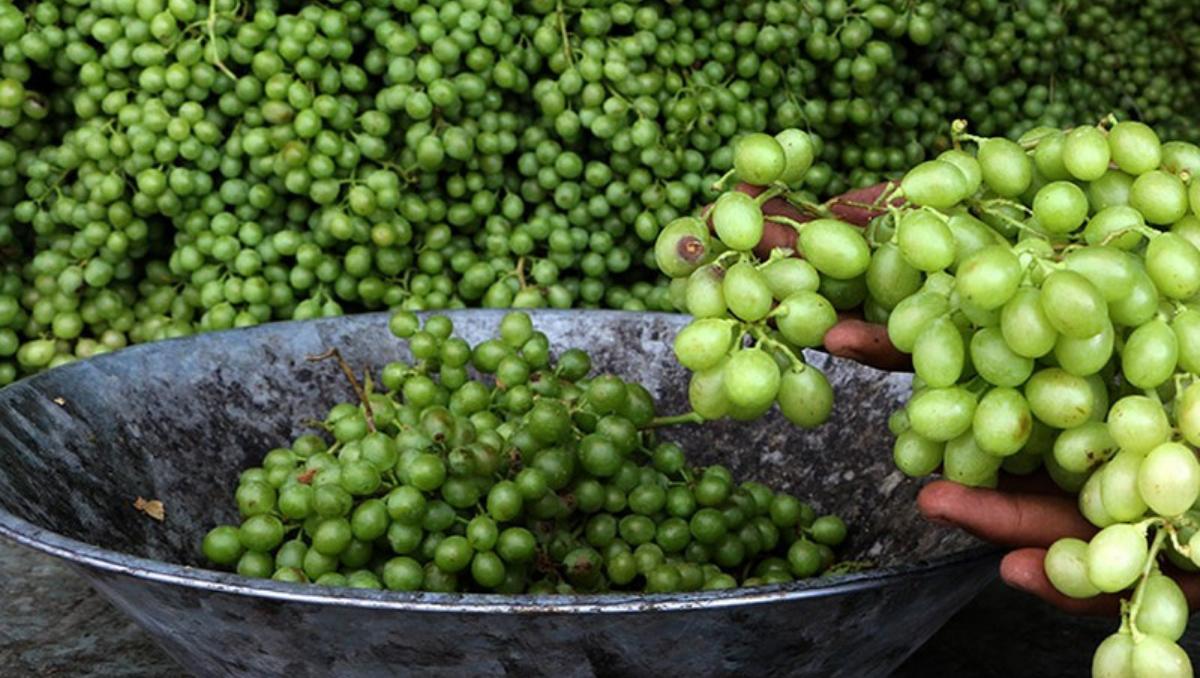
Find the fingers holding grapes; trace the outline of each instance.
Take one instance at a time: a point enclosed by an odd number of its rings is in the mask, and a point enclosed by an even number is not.
[[[813,142],[804,131],[787,130],[777,135],[753,134],[741,139],[734,153],[734,172],[742,183],[719,196],[701,218],[683,217],[666,226],[655,245],[659,268],[672,278],[672,297],[677,307],[696,318],[676,339],[675,352],[681,363],[693,372],[688,392],[694,410],[704,418],[754,419],[776,405],[788,419],[800,426],[814,426],[826,421],[832,407],[833,393],[823,373],[804,361],[803,349],[826,347],[830,352],[882,365],[904,365],[903,358],[891,350],[884,328],[841,315],[858,310],[866,295],[865,277],[872,253],[861,229],[836,218],[835,205],[820,206],[803,201],[797,192],[813,157]],[[849,201],[836,209],[851,210]]]

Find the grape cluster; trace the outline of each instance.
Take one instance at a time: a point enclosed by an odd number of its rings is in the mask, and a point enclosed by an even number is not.
[[[671,277],[672,298],[678,309],[695,318],[675,337],[674,349],[679,362],[694,373],[689,384],[689,398],[695,413],[707,421],[727,416],[743,420],[758,418],[777,403],[781,412],[797,426],[815,427],[828,419],[834,396],[824,373],[803,361],[802,349],[822,346],[825,334],[838,320],[837,309],[858,306],[862,298],[845,290],[861,283],[871,263],[870,248],[860,231],[834,218],[819,218],[802,222],[783,214],[764,215],[764,205],[773,200],[791,197],[813,162],[813,144],[806,132],[790,128],[774,136],[758,133],[741,138],[734,152],[734,173],[750,187],[746,190],[729,190],[720,195],[702,217],[682,217],[665,226],[654,247],[659,268]],[[795,230],[795,249],[803,258],[791,257],[791,248],[773,248],[760,259],[766,226]]]
[[[906,282],[885,320],[894,346],[913,356],[914,395],[892,419],[896,466],[913,477],[940,471],[946,478],[971,486],[995,486],[1000,470],[1023,475],[1043,467],[1060,487],[1078,494],[1079,510],[1100,531],[1090,541],[1062,538],[1048,552],[1044,566],[1053,585],[1068,597],[1085,598],[1104,593],[1127,593],[1121,629],[1097,648],[1094,675],[1192,676],[1191,661],[1176,643],[1186,628],[1188,605],[1178,585],[1158,568],[1163,557],[1190,571],[1200,563],[1199,513],[1192,508],[1200,501],[1200,380],[1200,311],[1194,305],[1200,291],[1200,147],[1179,141],[1163,143],[1151,128],[1139,122],[1109,120],[1100,126],[1031,129],[1017,141],[972,136],[956,126],[962,146],[911,169],[893,194],[907,202],[880,218],[880,231],[892,234],[874,253],[896,250],[887,278]]]
[[[1164,130],[1192,133],[1178,121],[1197,104],[1190,88],[1196,7],[1186,2],[1047,3],[763,0],[733,3],[452,0],[345,0],[332,5],[192,0],[0,1],[0,310],[0,347],[0,381],[133,343],[277,320],[383,308],[445,308],[462,306],[672,308],[650,245],[664,226],[715,196],[711,184],[733,166],[732,141],[745,135],[801,127],[809,132],[814,158],[802,181],[810,197],[825,197],[902,172],[948,144],[947,116],[969,114],[997,134],[1023,130],[1024,119],[1076,124],[1112,110],[1135,113]]]
[[[268,451],[260,465],[242,472],[235,495],[242,523],[215,527],[202,540],[204,559],[247,576],[324,585],[409,591],[531,593],[638,591],[654,593],[719,589],[786,582],[828,572],[847,526],[836,515],[817,516],[809,504],[755,482],[736,484],[725,467],[690,468],[679,445],[655,439],[655,402],[643,387],[611,375],[592,375],[588,353],[571,348],[552,361],[548,342],[524,313],[512,312],[501,321],[497,337],[473,346],[455,336],[447,316],[430,316],[422,327],[414,314],[402,310],[391,317],[390,329],[408,342],[414,363],[390,362],[380,373],[381,390],[360,386],[360,401],[333,406],[318,433],[302,435],[288,447]],[[471,378],[472,368],[488,380]]]

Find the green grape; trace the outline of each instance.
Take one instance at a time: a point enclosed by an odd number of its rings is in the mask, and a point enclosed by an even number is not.
[[[1028,440],[1032,429],[1032,416],[1028,405],[1020,392],[1012,388],[996,388],[989,391],[980,399],[973,417],[972,431],[979,448],[990,454],[1005,457],[1015,454],[1023,448]]]
[[[962,336],[957,327],[948,317],[943,316],[929,323],[918,336],[913,347],[913,362],[915,374],[929,386],[937,388],[951,386],[957,382],[962,373],[965,361],[965,349]]]
[[[1042,304],[1042,294],[1040,290],[1030,287],[1021,287],[1004,306],[1002,310],[1000,327],[1004,340],[1015,354],[1028,358],[1039,358],[1053,350],[1059,333],[1050,320]]]
[[[738,141],[733,155],[734,168],[740,178],[750,184],[758,186],[766,186],[779,179],[787,168],[787,158],[784,148],[778,140],[766,134],[754,133],[746,136]]]
[[[885,309],[892,309],[901,301],[919,290],[923,282],[921,272],[909,264],[896,246],[890,243],[885,243],[875,250],[865,276],[866,285],[871,298]]]
[[[763,273],[752,264],[743,261],[735,264],[725,272],[722,288],[723,294],[730,311],[739,318],[752,323],[765,317],[771,309],[772,299],[770,288]]]
[[[1137,484],[1138,492],[1149,508],[1160,515],[1175,516],[1190,508],[1200,496],[1200,465],[1191,449],[1179,443],[1167,442],[1154,447],[1143,459],[1138,469]]]
[[[1143,459],[1141,454],[1122,450],[1098,472],[1103,474],[1101,480],[1101,497],[1105,511],[1115,520],[1122,522],[1133,521],[1142,517],[1147,510],[1147,506],[1138,489],[1141,463]]]
[[[943,472],[946,478],[955,482],[972,487],[994,487],[997,481],[997,476],[1001,463],[1001,458],[980,449],[971,433],[966,433],[946,442],[943,461]]]
[[[1146,270],[1154,284],[1161,294],[1169,298],[1182,300],[1191,298],[1200,292],[1200,250],[1176,233],[1163,233],[1152,239],[1147,247],[1145,254]]]
[[[1139,245],[1144,238],[1140,231],[1145,225],[1145,220],[1140,211],[1126,205],[1114,205],[1103,208],[1092,215],[1084,229],[1083,236],[1088,245],[1105,245],[1125,251],[1130,251]]]
[[[1140,632],[1178,642],[1186,629],[1189,616],[1189,608],[1186,598],[1179,586],[1174,580],[1161,574],[1151,574],[1146,580],[1137,620],[1137,626]]]
[[[1116,592],[1127,588],[1137,579],[1148,555],[1148,549],[1145,536],[1138,528],[1127,524],[1117,524],[1105,528],[1092,538],[1088,545],[1086,553],[1088,578],[1095,587],[1103,592]]]
[[[894,345],[901,351],[911,353],[921,332],[929,323],[949,310],[949,302],[945,296],[929,292],[920,292],[900,302],[889,316],[887,324],[889,337]]]
[[[819,274],[811,264],[804,260],[792,257],[776,259],[766,264],[762,270],[774,298],[781,301],[799,292],[816,292],[820,283]]]
[[[791,343],[801,347],[815,347],[823,345],[825,333],[839,320],[836,311],[827,299],[813,291],[802,291],[790,295],[781,302],[775,313],[776,324],[781,334]]]
[[[1121,352],[1121,367],[1127,381],[1133,386],[1144,389],[1154,389],[1169,379],[1176,369],[1178,354],[1178,343],[1175,334],[1167,323],[1161,320],[1153,320],[1140,326],[1129,335]]]
[[[925,389],[914,395],[907,405],[908,416],[914,432],[923,437],[936,442],[945,442],[961,436],[970,429],[976,406],[976,400],[971,393],[959,387]]]
[[[726,357],[733,345],[734,340],[733,327],[728,320],[709,318],[695,320],[678,333],[674,341],[674,351],[679,362],[690,370],[701,371],[714,367]]]
[[[1098,528],[1104,528],[1116,522],[1104,508],[1101,484],[1103,474],[1099,472],[1089,474],[1079,491],[1078,507],[1081,514],[1090,522]]]
[[[834,395],[831,387],[823,372],[811,365],[807,365],[801,370],[787,370],[782,375],[777,398],[780,410],[791,423],[804,428],[816,427],[828,420],[834,404]]]
[[[1138,678],[1153,676],[1164,678],[1182,678],[1194,675],[1189,656],[1178,644],[1168,639],[1153,635],[1145,635],[1140,642],[1134,642],[1131,662],[1134,676]]]
[[[686,289],[683,309],[696,318],[720,318],[725,316],[728,310],[723,291],[723,278],[724,272],[714,266],[709,265],[697,268],[686,280]],[[768,275],[768,283],[772,279]]]
[[[1033,414],[1041,421],[1053,427],[1062,429],[1073,428],[1082,424],[1090,418],[1096,405],[1090,387],[1085,379],[1070,374],[1059,368],[1046,368],[1035,373],[1025,385],[1025,395]]]
[[[1053,454],[1060,467],[1072,473],[1084,473],[1097,465],[1106,461],[1117,452],[1116,445],[1109,434],[1107,426],[1100,422],[1091,421],[1062,432],[1054,443]]]
[[[1021,269],[1019,261],[1009,248],[997,245],[985,248],[977,252],[967,259],[958,267],[956,275],[958,292],[964,300],[984,310],[1000,308],[1013,297],[1021,281]]]
[[[1059,336],[1055,344],[1053,355],[1061,368],[1073,375],[1084,377],[1097,373],[1108,364],[1113,352],[1115,334],[1111,324],[1106,324],[1103,330],[1094,336],[1083,339],[1077,339],[1064,334]]]
[[[1039,189],[1034,199],[1032,208],[1034,216],[1045,230],[1052,234],[1063,234],[1070,233],[1082,226],[1088,214],[1088,200],[1082,189],[1072,182],[1066,181],[1057,181],[1048,184]]]
[[[1121,678],[1133,675],[1132,657],[1134,644],[1131,635],[1127,632],[1118,632],[1107,637],[1097,648],[1093,656],[1092,667],[1092,678]]]
[[[968,197],[970,185],[968,179],[958,167],[951,163],[939,160],[931,160],[918,165],[906,173],[901,183],[901,188],[906,199],[917,205],[931,207],[937,209],[948,209]]]
[[[945,443],[927,439],[910,430],[901,433],[897,436],[893,449],[893,457],[897,467],[909,477],[923,477],[933,472],[942,465]]]
[[[1146,396],[1131,395],[1117,400],[1109,410],[1106,418],[1108,430],[1117,446],[1124,450],[1140,453],[1147,452],[1168,440],[1171,434],[1171,425],[1160,403]]]
[[[710,215],[717,235],[725,245],[734,250],[747,251],[756,246],[763,237],[763,216],[760,208],[755,199],[741,192],[731,191],[721,195],[713,205]]]
[[[986,327],[974,333],[970,341],[969,350],[972,365],[977,373],[991,385],[1006,387],[1018,387],[1027,381],[1033,370],[1033,359],[1016,354],[1005,340],[1002,329],[994,327]]]
[[[870,263],[870,254],[869,247],[859,231],[848,224],[831,219],[817,219],[803,225],[798,235],[797,244],[804,257],[822,274],[838,280],[847,280],[858,277],[867,271]]]
[[[752,348],[735,351],[724,364],[722,379],[724,392],[732,406],[748,409],[753,409],[769,406],[775,399],[778,393],[781,379],[779,368],[774,359],[765,351],[759,348]]]
[[[1047,276],[1042,286],[1041,301],[1043,309],[1049,322],[1058,332],[1073,338],[1082,339],[1096,335],[1103,331],[1108,318],[1106,303],[1098,290],[1083,276],[1072,271],[1063,270],[1054,272]]]
[[[899,221],[896,232],[899,249],[908,263],[920,271],[935,272],[949,268],[956,260],[956,245],[955,234],[947,223],[935,213],[921,210],[915,210],[905,214]]]
[[[806,173],[812,165],[815,155],[814,143],[809,135],[803,131],[796,129],[786,129],[776,134],[775,138],[782,148],[785,156],[785,165],[777,180],[791,186],[800,185]]]
[[[1186,188],[1182,180],[1173,174],[1154,169],[1139,176],[1134,181],[1130,190],[1130,206],[1138,210],[1150,224],[1168,225],[1178,221],[1188,212],[1189,202]]]
[[[1010,198],[1018,196],[1026,191],[1033,179],[1033,161],[1020,146],[1010,140],[999,138],[992,138],[980,142],[978,157],[982,172],[983,182],[993,191],[1000,196]]]
[[[1156,169],[1162,161],[1162,150],[1159,138],[1152,128],[1140,122],[1132,121],[1121,121],[1109,130],[1108,139],[1112,160],[1123,171],[1133,175],[1141,175]]]
[[[1064,165],[1071,175],[1082,181],[1096,181],[1107,171],[1111,157],[1111,152],[1106,137],[1096,127],[1077,127],[1067,134],[1063,149]]]
[[[1064,538],[1056,541],[1048,550],[1044,559],[1044,565],[1047,577],[1058,591],[1072,598],[1090,598],[1101,592],[1088,578],[1088,543],[1075,538]]]

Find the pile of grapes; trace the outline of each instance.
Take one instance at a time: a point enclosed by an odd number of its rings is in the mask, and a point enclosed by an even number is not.
[[[1194,134],[1196,37],[1200,7],[1190,0],[1029,2],[872,0],[755,0],[744,2],[621,2],[578,0],[344,0],[323,4],[266,0],[0,0],[0,385],[31,372],[139,342],[269,321],[402,306],[411,309],[466,306],[670,308],[650,247],[662,226],[716,196],[708,187],[732,166],[731,142],[742,135],[800,126],[809,131],[814,159],[800,186],[816,198],[895,176],[950,143],[946,119],[967,114],[987,134],[1019,134],[1031,124],[1076,125],[1108,110],[1138,116],[1165,132]]]
[[[818,345],[834,322],[835,294],[820,294],[825,279],[852,280],[865,296],[866,318],[885,325],[892,345],[911,356],[914,374],[912,399],[891,417],[895,464],[911,477],[939,473],[967,486],[995,487],[1000,471],[1024,475],[1043,468],[1062,489],[1078,494],[1079,511],[1100,530],[1089,542],[1071,538],[1056,542],[1045,557],[1045,572],[1058,590],[1075,599],[1116,592],[1126,596],[1121,627],[1096,651],[1094,671],[1097,676],[1192,676],[1189,658],[1176,643],[1185,630],[1189,608],[1180,587],[1159,569],[1165,558],[1186,571],[1200,570],[1200,401],[1200,183],[1200,147],[1181,141],[1163,142],[1146,124],[1109,119],[1096,126],[1032,129],[1017,140],[969,135],[963,122],[955,123],[956,147],[911,169],[899,183],[880,187],[873,202],[857,207],[876,215],[861,237],[848,224],[827,218],[828,208],[796,202],[790,208],[817,212],[797,219],[761,212],[762,196],[789,196],[792,164],[805,158],[795,132],[750,138],[734,155],[739,176],[756,178],[758,186],[724,193],[709,210],[713,234],[702,220],[683,219],[664,228],[657,247],[663,269],[676,276],[678,306],[698,317],[675,341],[679,360],[694,371],[691,402],[705,418],[742,414],[748,392],[744,374],[753,371],[755,407],[770,407],[769,394],[792,421],[818,423],[794,412],[828,412],[826,389],[786,389],[787,381],[816,371],[796,360],[795,350]],[[794,245],[763,248],[765,227],[794,230]]]
[[[589,354],[577,349],[565,350],[552,365],[548,340],[523,312],[511,312],[501,321],[497,337],[474,346],[454,336],[450,319],[431,315],[422,328],[414,314],[402,310],[391,318],[391,331],[408,342],[414,363],[391,362],[380,372],[382,391],[353,379],[360,400],[332,407],[319,435],[310,433],[264,455],[261,465],[242,472],[235,495],[242,523],[212,528],[201,544],[206,560],[246,576],[325,585],[405,591],[535,593],[638,591],[657,593],[719,589],[787,582],[827,572],[836,561],[833,549],[846,537],[846,525],[836,515],[817,516],[809,505],[754,481],[736,484],[725,467],[691,468],[678,444],[656,440],[655,402],[644,388],[611,375],[592,375]],[[470,378],[472,368],[488,380]]]

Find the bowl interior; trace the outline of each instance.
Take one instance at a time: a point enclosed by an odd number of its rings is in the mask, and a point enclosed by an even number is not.
[[[199,567],[198,541],[213,524],[237,520],[233,496],[237,475],[272,449],[311,429],[307,421],[322,418],[331,405],[354,394],[333,362],[309,362],[305,358],[336,346],[356,369],[369,369],[377,376],[384,363],[408,357],[404,344],[388,334],[384,314],[295,323],[281,323],[142,346],[49,371],[0,391],[0,509],[52,532],[121,553]],[[843,557],[887,567],[942,557],[979,544],[965,535],[925,523],[912,508],[918,483],[904,477],[892,465],[886,418],[909,390],[909,379],[813,352],[807,359],[826,372],[837,396],[832,421],[813,431],[800,431],[777,414],[749,424],[729,422],[672,428],[663,434],[680,442],[694,463],[725,463],[739,480],[753,479],[793,492],[822,512],[836,512],[851,526]],[[660,413],[686,412],[687,373],[673,359],[670,340],[687,319],[673,315],[609,312],[583,312],[534,312],[535,326],[548,335],[556,352],[576,345],[591,351],[596,369],[641,381],[659,400]],[[474,343],[492,335],[503,313],[489,311],[451,312],[457,334]],[[166,521],[155,521],[134,507],[139,497],[164,503]]]

